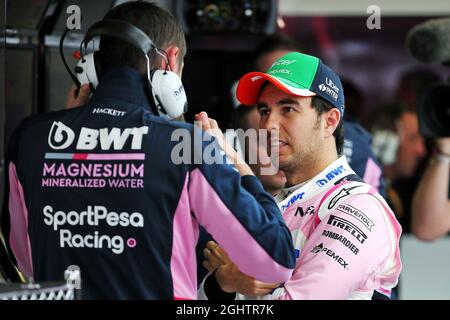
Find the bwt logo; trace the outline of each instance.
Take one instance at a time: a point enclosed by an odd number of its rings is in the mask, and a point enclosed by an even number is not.
[[[144,127],[124,128],[126,129],[114,128],[110,129],[108,128],[94,129],[82,127],[80,131],[76,146],[76,150],[92,150],[96,148],[100,142],[101,150],[108,150],[112,149],[117,150],[122,150],[125,144],[131,136],[131,149],[136,150],[140,150],[142,147],[142,140],[144,135],[148,133],[148,126],[142,126]],[[55,150],[62,150],[71,146],[75,139],[75,134],[72,129],[61,122],[53,122],[48,135],[48,143],[51,148]]]
[[[282,211],[286,209],[293,204],[298,200],[299,200],[303,199],[305,192],[301,192],[301,193],[295,195],[290,199],[286,205],[281,206],[280,210]]]
[[[325,185],[334,178],[346,171],[343,165],[342,165],[340,166],[339,166],[328,173],[327,173],[325,177],[327,179],[320,179],[316,181],[316,184],[320,187],[324,186]]]

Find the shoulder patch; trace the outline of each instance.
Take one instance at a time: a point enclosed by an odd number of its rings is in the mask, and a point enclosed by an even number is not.
[[[324,219],[329,213],[333,209],[339,206],[339,204],[346,200],[348,197],[359,194],[369,194],[372,187],[366,183],[351,181],[338,185],[331,189],[331,192],[327,193],[321,201],[319,206],[316,211],[317,213],[317,217],[320,221]]]

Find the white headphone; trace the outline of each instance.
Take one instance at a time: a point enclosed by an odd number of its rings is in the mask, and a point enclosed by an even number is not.
[[[95,52],[83,56],[83,58],[80,58],[75,69],[75,73],[80,85],[89,84],[95,89],[98,85],[97,71],[95,65],[95,57],[94,59]]]
[[[147,60],[148,95],[150,104],[155,115],[165,116],[171,119],[177,118],[187,111],[187,97],[181,80],[177,74],[169,70],[169,60],[166,52],[156,47],[151,39],[140,29],[127,22],[115,19],[108,19],[94,24],[87,32],[84,40],[83,40],[85,52],[87,45],[95,36],[107,36],[117,38],[133,45],[142,51]],[[75,69],[76,77],[80,84],[89,83],[94,90],[98,85],[99,73],[97,52],[82,55]],[[150,71],[150,62],[148,52],[153,49],[166,60],[168,66],[166,70],[154,69]]]

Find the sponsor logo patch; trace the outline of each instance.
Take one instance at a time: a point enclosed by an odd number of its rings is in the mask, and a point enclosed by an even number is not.
[[[51,205],[46,205],[43,209],[44,223],[54,231],[59,233],[59,246],[62,248],[78,248],[101,249],[108,249],[115,254],[123,254],[126,245],[130,248],[134,248],[137,244],[137,240],[131,237],[125,240],[120,234],[102,234],[94,228],[103,227],[102,229],[116,230],[119,228],[144,228],[144,218],[142,214],[138,212],[119,212],[109,211],[106,207],[99,205],[87,206],[86,210],[80,212],[73,210],[68,211],[56,210]],[[76,226],[87,226],[86,230],[92,230],[92,232],[87,234],[76,233],[68,228]]]
[[[336,240],[340,242],[346,247],[355,255],[357,255],[359,251],[359,248],[354,245],[351,241],[342,235],[339,234],[331,231],[325,230],[324,230],[322,234],[322,236],[323,236]]]
[[[281,211],[283,211],[289,207],[297,201],[303,199],[305,192],[302,192],[295,195],[290,199],[286,205],[281,206]]]
[[[351,216],[355,218],[361,222],[369,231],[372,231],[372,228],[374,225],[373,221],[369,218],[362,212],[356,208],[350,205],[339,205],[337,209],[338,210]]]
[[[121,111],[110,108],[94,108],[92,112],[92,114],[105,114],[113,116],[123,116],[127,113],[125,111]]]
[[[331,214],[327,223],[329,223],[328,224],[344,230],[350,234],[362,244],[367,239],[367,235],[360,229],[352,223],[343,218],[332,215]]]
[[[316,184],[320,187],[324,186],[325,185],[334,178],[346,171],[343,165],[341,165],[328,172],[325,176],[325,178],[320,179],[316,181]]]
[[[361,187],[359,186],[352,186],[354,187],[345,188],[341,189],[337,195],[333,197],[328,205],[328,209],[332,209],[336,204],[338,201],[352,194],[349,192],[356,188]]]
[[[324,253],[328,256],[330,257],[338,263],[345,269],[348,269],[348,263],[341,257],[332,250],[328,248],[327,248],[321,243],[313,248],[311,251],[313,253],[318,254],[323,252]]]
[[[92,150],[100,146],[100,150],[122,150],[127,142],[131,141],[131,150],[141,150],[143,137],[148,133],[148,126],[141,126],[143,127],[123,128],[105,128],[95,129],[84,127],[82,127],[78,136],[76,147],[77,150]],[[53,123],[48,136],[48,143],[51,148],[55,150],[61,150],[66,149],[72,145],[76,137],[74,131],[63,123],[58,121]]]
[[[314,206],[310,206],[305,210],[300,206],[299,206],[296,211],[294,215],[295,216],[300,215],[302,217],[309,214],[312,215],[315,213],[315,209]]]

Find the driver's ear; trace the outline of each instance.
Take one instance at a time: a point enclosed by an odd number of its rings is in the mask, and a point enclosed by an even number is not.
[[[339,111],[337,108],[333,108],[327,112],[323,114],[324,119],[323,123],[325,132],[325,137],[327,138],[333,136],[334,131],[335,131],[339,124],[341,119],[341,116]]]

